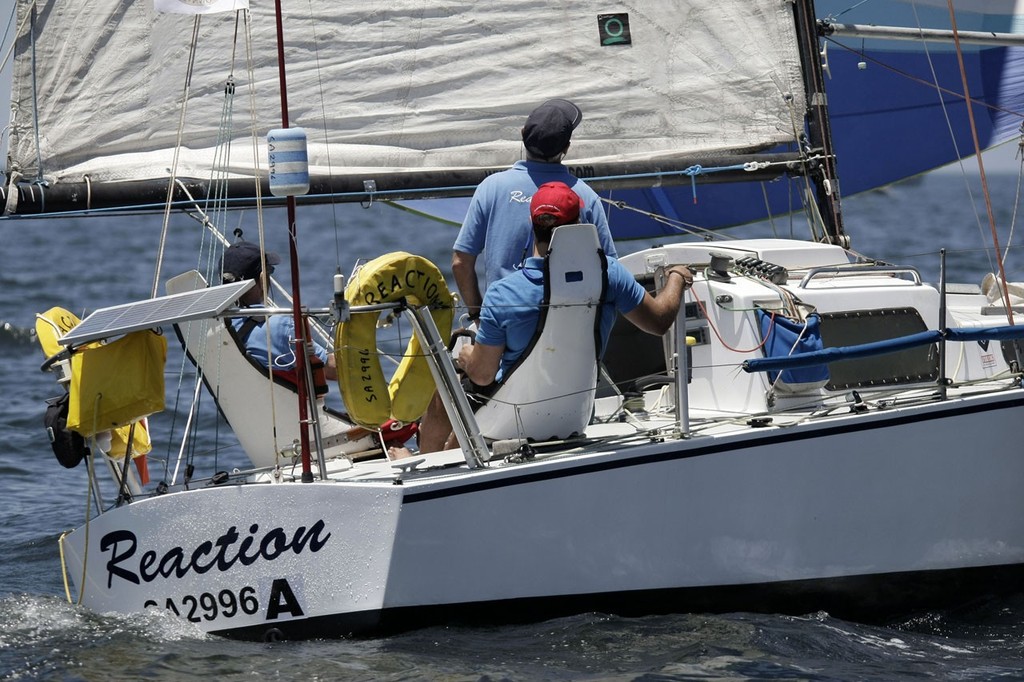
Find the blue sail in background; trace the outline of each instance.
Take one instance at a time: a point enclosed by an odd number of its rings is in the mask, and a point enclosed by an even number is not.
[[[828,39],[826,88],[843,197],[908,178],[975,154],[957,55],[951,43],[833,37]],[[672,221],[707,229],[719,229],[783,215],[802,208],[803,180],[799,178],[760,183],[691,184],[601,192],[606,199],[626,204],[636,211],[609,206],[609,223],[616,239],[652,238],[680,234],[675,226],[644,216],[648,212]],[[986,149],[1019,137],[1024,107],[1024,48],[961,45],[980,146]],[[818,15],[840,23],[947,29],[951,28],[946,2],[867,2],[858,4],[821,0],[816,3]],[[1023,33],[1024,16],[1005,12],[1014,4],[965,0],[956,3],[958,30]],[[460,224],[469,202],[468,198],[401,202],[404,208]]]
[[[827,83],[835,143],[845,194],[856,193],[930,170],[975,153],[957,56],[951,43],[867,40],[851,38],[834,38],[829,40],[828,61],[832,77]],[[985,149],[1018,137],[1024,104],[1024,47],[992,47],[961,44],[980,145]],[[949,14],[944,0],[933,7],[918,1],[916,16],[909,2],[870,2],[835,19],[847,23],[918,27],[950,29]],[[973,7],[1012,7],[1012,3],[957,2],[957,28],[962,31],[984,31],[1020,34],[1023,16],[972,11]],[[841,4],[836,2],[818,2],[819,15],[831,16]],[[935,91],[935,80],[943,92]]]

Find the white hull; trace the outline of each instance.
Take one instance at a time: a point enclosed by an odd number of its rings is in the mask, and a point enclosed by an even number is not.
[[[381,201],[468,194],[468,185],[519,157],[523,107],[554,97],[571,98],[587,112],[567,156],[574,174],[617,193],[640,185],[658,189],[649,200],[673,217],[609,209],[610,219],[667,236],[703,224],[696,186],[712,179],[759,182],[754,203],[806,209],[812,242],[778,239],[682,241],[629,254],[618,261],[652,292],[664,284],[664,267],[689,264],[696,273],[675,323],[664,339],[616,327],[606,345],[594,323],[610,287],[596,237],[559,242],[585,226],[561,226],[551,240],[538,333],[515,373],[473,414],[445,346],[448,336],[411,294],[424,271],[390,272],[372,259],[345,284],[338,268],[331,311],[302,305],[293,199],[287,201],[293,316],[332,314],[335,328],[362,314],[367,338],[334,344],[348,416],[333,415],[304,377],[294,393],[257,368],[224,318],[258,314],[230,307],[243,290],[215,285],[219,245],[195,254],[208,276],[170,280],[171,295],[97,311],[60,341],[72,356],[70,385],[81,379],[89,342],[176,323],[185,349],[253,467],[248,472],[196,473],[216,448],[192,443],[195,412],[167,424],[180,448],[151,488],[131,484],[129,466],[111,468],[123,504],[100,513],[62,540],[74,599],[99,612],[172,611],[211,632],[254,638],[340,636],[458,619],[507,620],[594,609],[624,613],[705,609],[829,610],[839,616],[904,603],[936,603],[903,586],[1024,572],[1024,458],[1017,433],[1024,416],[1024,334],[1005,307],[1024,313],[1022,286],[928,286],[913,267],[891,266],[847,251],[838,202],[838,156],[831,141],[813,1],[731,0],[680,9],[672,2],[626,3],[612,15],[604,3],[516,3],[517,12],[484,2],[463,11],[324,7],[307,19],[337,27],[327,58],[288,66],[298,77],[291,119],[309,127],[311,144],[256,169],[267,130],[279,124],[270,45],[301,59],[318,34],[297,15],[282,46],[268,5],[243,15],[205,16],[192,53],[180,28],[199,20],[156,13],[139,3],[89,2],[72,11],[20,1],[7,213],[18,211],[19,187],[86,210],[147,202],[152,184],[228,243],[227,199],[255,191],[254,177],[312,173],[311,200]],[[391,383],[416,389],[416,405],[438,390],[461,448],[390,463],[381,424],[415,420],[417,409],[359,410],[399,402],[377,370],[380,311],[404,296],[415,337]],[[728,225],[744,222],[751,194],[716,200]],[[72,405],[114,402],[113,390],[71,389]],[[101,378],[115,384],[134,370],[111,361]],[[690,186],[693,204],[669,206],[674,185]],[[103,428],[122,427],[153,411],[107,417]],[[423,347],[434,381],[409,366]],[[188,76],[184,91],[166,86],[170,72]],[[365,376],[358,390],[344,380],[346,371]],[[527,76],[540,57],[547,78]]]
[[[330,482],[228,485],[143,499],[100,516],[65,539],[69,576],[78,583],[87,536],[89,544],[83,604],[99,612],[173,607],[204,630],[243,637],[329,637],[396,629],[444,619],[502,620],[602,608],[626,613],[675,609],[758,608],[758,594],[779,611],[825,608],[839,615],[868,608],[841,579],[890,578],[965,578],[962,569],[1024,570],[1024,457],[1017,447],[1024,391],[1018,390],[864,414],[849,414],[786,427],[747,428],[724,435],[646,443],[635,439],[617,450],[606,444],[511,466],[469,470],[458,452],[429,454],[416,472],[401,472],[384,461],[345,468]],[[915,593],[886,594],[875,589],[860,596],[900,600],[886,606],[914,604]],[[112,534],[128,532],[139,541],[130,558],[127,535],[114,547],[103,545]],[[300,552],[293,549],[297,527],[312,531]],[[231,560],[250,536],[256,538],[240,551],[253,562]],[[224,538],[232,527],[240,537],[230,545]],[[223,545],[224,567],[216,561]]]

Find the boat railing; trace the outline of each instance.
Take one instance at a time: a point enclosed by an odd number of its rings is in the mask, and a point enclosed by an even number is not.
[[[449,416],[454,433],[464,454],[467,464],[471,468],[481,468],[490,457],[490,453],[481,433],[465,392],[457,375],[452,358],[447,349],[446,343],[441,337],[432,317],[426,307],[408,307],[405,312],[413,324],[422,346],[426,352],[426,357],[435,381],[440,398]]]
[[[938,343],[943,340],[958,342],[993,341],[1010,340],[1024,338],[1024,325],[1007,325],[998,327],[933,329],[893,338],[841,347],[828,347],[820,350],[775,357],[752,358],[743,361],[740,366],[745,372],[774,372],[825,364],[833,362],[896,352],[923,345]]]
[[[490,452],[481,434],[465,392],[459,380],[451,357],[427,306],[410,306],[404,299],[400,301],[367,305],[351,306],[348,310],[349,314],[389,310],[405,313],[409,319],[424,351],[441,401],[450,419],[453,431],[464,454],[467,464],[471,468],[482,468],[490,458]]]
[[[826,276],[843,276],[853,274],[859,275],[866,274],[910,275],[915,285],[922,285],[922,279],[918,269],[909,266],[852,265],[854,266],[824,266],[811,268],[799,283],[798,288],[806,289],[812,280]]]

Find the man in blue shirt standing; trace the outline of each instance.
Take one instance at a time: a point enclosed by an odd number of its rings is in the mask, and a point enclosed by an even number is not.
[[[537,188],[548,182],[562,182],[574,190],[584,203],[579,222],[597,225],[601,247],[609,257],[617,255],[600,198],[590,187],[570,173],[561,162],[568,150],[573,131],[582,121],[582,113],[576,105],[564,99],[551,99],[538,106],[529,116],[521,132],[527,160],[516,162],[511,168],[488,177],[476,189],[453,249],[452,269],[457,288],[472,320],[479,316],[482,294],[476,271],[476,259],[483,252],[485,278],[488,286],[513,272],[533,251],[530,223],[530,201]]]
[[[292,315],[276,315],[233,318],[229,321],[241,338],[247,355],[266,369],[269,357],[275,370],[291,370],[295,367],[294,341],[296,336],[294,321]],[[264,283],[274,271],[274,265],[280,263],[280,257],[274,253],[262,254],[259,245],[246,241],[239,241],[232,244],[225,250],[222,263],[222,276],[224,284],[253,278],[256,284],[238,300],[241,307],[262,307],[264,302]],[[332,380],[337,377],[335,356],[314,342],[314,352],[325,365],[325,377]],[[268,328],[270,347],[268,351]]]

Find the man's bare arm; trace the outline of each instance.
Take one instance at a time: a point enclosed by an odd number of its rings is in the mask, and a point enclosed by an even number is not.
[[[452,270],[456,285],[463,302],[467,307],[471,317],[478,317],[482,300],[476,269],[477,256],[456,250],[452,257]]]
[[[675,266],[666,271],[667,280],[663,289],[655,297],[647,293],[640,305],[623,315],[631,322],[643,331],[656,335],[662,335],[666,333],[676,319],[684,291],[693,284],[693,274],[686,266]]]
[[[471,381],[480,386],[486,386],[493,382],[496,376],[505,347],[478,343],[467,345],[462,348],[459,355],[459,366],[464,370]]]

